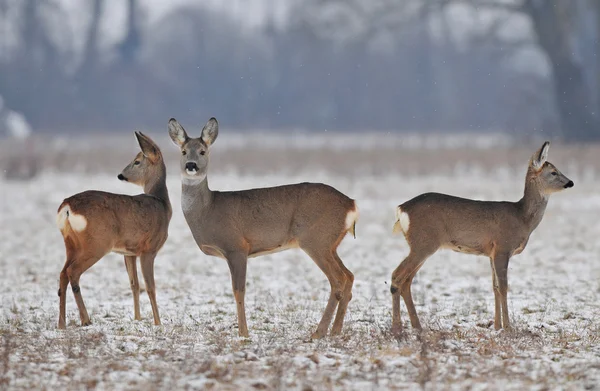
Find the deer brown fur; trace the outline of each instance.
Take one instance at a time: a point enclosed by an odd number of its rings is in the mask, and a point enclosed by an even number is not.
[[[546,161],[549,145],[547,141],[532,157],[527,170],[523,197],[517,202],[476,201],[437,193],[422,194],[397,207],[394,231],[403,233],[410,247],[410,253],[392,274],[391,290],[393,301],[392,331],[396,333],[402,329],[400,317],[400,295],[404,299],[412,326],[417,329],[421,327],[411,295],[411,286],[413,279],[426,260],[440,248],[445,248],[464,253],[488,256],[491,262],[495,303],[495,329],[510,327],[507,299],[508,282],[507,275],[509,261],[512,256],[520,253],[525,249],[531,233],[541,222],[550,194],[573,186],[573,182],[565,176],[552,164]]]
[[[82,296],[79,281],[81,275],[109,252],[114,252],[124,255],[125,263],[129,278],[134,300],[134,318],[140,321],[139,294],[139,286],[136,265],[136,260],[139,256],[142,272],[153,311],[154,323],[159,326],[160,319],[157,305],[154,278],[154,258],[167,239],[168,227],[172,213],[166,185],[166,169],[160,149],[151,139],[139,132],[135,134],[142,150],[128,166],[118,175],[118,179],[139,185],[144,188],[144,194],[133,196],[97,191],[86,191],[72,196],[64,200],[58,209],[57,222],[65,243],[66,253],[66,262],[61,272],[58,294],[60,298],[60,310],[58,327],[63,330],[66,326],[66,289],[70,283],[78,307],[82,326],[91,324]]]
[[[331,293],[322,318],[312,338],[325,337],[336,307],[337,312],[331,331],[331,335],[340,334],[348,304],[352,297],[353,275],[344,265],[336,250],[347,232],[353,233],[358,214],[355,202],[332,187],[318,183],[302,183],[275,187],[225,192],[209,190],[207,175],[210,148],[218,136],[218,122],[212,117],[203,129],[199,138],[190,138],[180,124],[174,119],[169,120],[169,134],[181,152],[182,194],[182,206],[185,218],[200,249],[206,254],[223,258],[227,261],[231,273],[233,292],[237,306],[239,335],[248,336],[244,305],[247,263],[248,258],[292,248],[300,248],[309,255],[325,274],[331,284]]]

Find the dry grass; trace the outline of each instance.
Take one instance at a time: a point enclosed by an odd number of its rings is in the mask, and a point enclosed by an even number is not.
[[[363,389],[369,387],[400,389],[419,387],[425,389],[477,388],[485,385],[486,389],[552,389],[558,386],[570,389],[595,389],[600,367],[598,361],[568,360],[583,351],[593,350],[599,342],[592,336],[557,335],[524,329],[511,332],[493,332],[488,329],[425,330],[421,333],[406,332],[401,339],[393,339],[387,330],[379,331],[374,327],[359,327],[351,322],[345,333],[339,338],[313,342],[291,339],[287,335],[276,332],[242,341],[228,331],[210,332],[204,325],[184,330],[168,327],[156,330],[143,326],[134,331],[121,331],[110,338],[103,332],[87,329],[74,329],[49,339],[44,332],[24,333],[8,329],[3,332],[5,373],[3,384],[15,389],[35,386],[38,381],[44,379],[56,386],[74,389],[102,387],[128,389],[207,388],[231,390],[241,387],[272,390],[287,389]],[[197,334],[206,335],[206,340],[199,346]],[[128,346],[126,341],[139,341],[135,349]],[[12,352],[6,350],[6,340],[15,346]]]

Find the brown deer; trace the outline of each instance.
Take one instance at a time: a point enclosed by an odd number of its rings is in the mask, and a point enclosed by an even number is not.
[[[156,299],[154,276],[154,260],[157,253],[166,241],[172,212],[166,185],[166,169],[160,149],[151,139],[140,132],[135,133],[142,151],[135,158],[118,176],[119,180],[130,182],[143,187],[144,194],[133,196],[97,191],[86,191],[72,196],[64,200],[58,209],[57,224],[63,236],[66,249],[66,262],[60,274],[60,283],[58,294],[60,301],[59,329],[66,328],[66,289],[70,282],[79,311],[82,326],[91,324],[81,293],[79,282],[80,276],[109,252],[114,252],[124,255],[126,269],[128,273],[134,301],[134,320],[141,320],[139,304],[139,286],[135,259],[139,257],[147,292],[151,303],[155,325],[161,325]]]
[[[248,337],[244,305],[247,263],[248,258],[298,247],[309,255],[325,274],[331,284],[331,291],[327,305],[321,320],[312,338],[320,338],[325,336],[332,319],[334,310],[339,307],[330,334],[340,334],[347,306],[352,297],[353,275],[345,266],[335,251],[347,232],[353,233],[359,212],[354,201],[332,187],[318,183],[302,183],[275,187],[225,192],[209,190],[207,175],[210,149],[218,136],[218,121],[212,117],[204,127],[199,138],[190,138],[182,126],[174,119],[169,120],[169,135],[181,151],[180,163],[182,179],[182,210],[195,240],[203,253],[225,259],[231,272],[233,292],[237,306],[239,336]]]
[[[545,142],[541,148],[532,156],[527,171],[523,198],[516,202],[476,201],[437,193],[422,194],[397,207],[394,231],[403,233],[410,247],[410,253],[392,274],[391,290],[393,301],[392,332],[398,334],[402,329],[400,314],[400,295],[404,299],[412,327],[420,330],[421,326],[416,312],[411,293],[411,285],[414,277],[426,260],[440,248],[445,248],[464,253],[488,256],[491,262],[495,300],[495,329],[510,329],[507,299],[507,271],[510,258],[524,251],[531,233],[541,222],[550,194],[574,186],[573,182],[561,173],[554,165],[546,161],[550,142]]]

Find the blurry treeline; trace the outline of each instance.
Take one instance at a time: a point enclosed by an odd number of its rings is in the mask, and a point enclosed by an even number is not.
[[[107,7],[104,0],[82,0],[80,20],[85,20],[83,49],[76,49],[66,24],[67,15],[56,0],[0,0],[0,92],[7,106],[22,112],[39,131],[118,130],[143,127],[160,130],[171,116],[180,117],[184,123],[200,125],[213,115],[233,129],[266,129],[444,131],[507,131],[525,135],[541,131],[576,141],[600,138],[598,119],[600,108],[600,63],[598,53],[600,30],[600,0],[288,0],[285,21],[267,17],[265,23],[257,28],[243,27],[227,13],[198,5],[177,6],[152,25],[145,19],[144,1],[124,0],[129,10],[120,41],[108,48],[101,48],[101,24]]]

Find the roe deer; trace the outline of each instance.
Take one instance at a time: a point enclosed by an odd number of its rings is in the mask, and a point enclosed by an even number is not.
[[[477,201],[436,193],[422,194],[397,207],[394,231],[403,233],[410,247],[410,253],[392,274],[391,291],[393,299],[393,307],[392,332],[397,334],[402,328],[400,316],[400,294],[406,305],[412,327],[421,330],[420,324],[411,295],[411,284],[415,275],[427,259],[441,247],[464,253],[488,256],[491,262],[495,301],[495,329],[510,329],[507,301],[507,271],[510,258],[522,252],[526,246],[531,233],[541,222],[550,194],[574,186],[573,182],[565,176],[552,164],[546,161],[550,142],[546,142],[532,157],[527,170],[523,197],[518,202]]]
[[[190,138],[182,126],[173,117],[169,122],[169,135],[181,151],[182,199],[183,213],[198,246],[205,254],[223,258],[227,261],[231,274],[233,291],[237,307],[239,336],[248,337],[244,303],[247,263],[248,258],[293,248],[300,248],[309,255],[325,274],[331,284],[331,291],[327,305],[319,325],[311,338],[320,338],[325,336],[332,319],[334,310],[338,307],[331,334],[335,335],[341,332],[347,306],[352,297],[353,275],[345,266],[335,251],[347,232],[353,234],[359,212],[354,201],[332,187],[318,183],[302,183],[275,187],[225,192],[209,190],[207,176],[210,148],[218,136],[218,121],[212,117],[204,127],[199,138]]]
[[[148,295],[151,303],[155,325],[160,325],[160,318],[156,302],[154,276],[154,260],[157,253],[166,241],[172,212],[166,185],[166,169],[160,149],[151,139],[139,132],[135,133],[142,152],[138,153],[134,160],[118,175],[118,179],[142,186],[145,194],[133,196],[97,191],[87,191],[71,196],[63,201],[58,210],[57,223],[64,239],[66,250],[66,262],[60,274],[60,284],[58,292],[60,299],[59,329],[66,328],[66,288],[70,282],[79,311],[82,326],[91,324],[81,293],[79,283],[80,275],[111,251],[124,255],[126,269],[128,273],[134,301],[134,320],[141,320],[139,304],[139,286],[135,259],[139,257]]]

